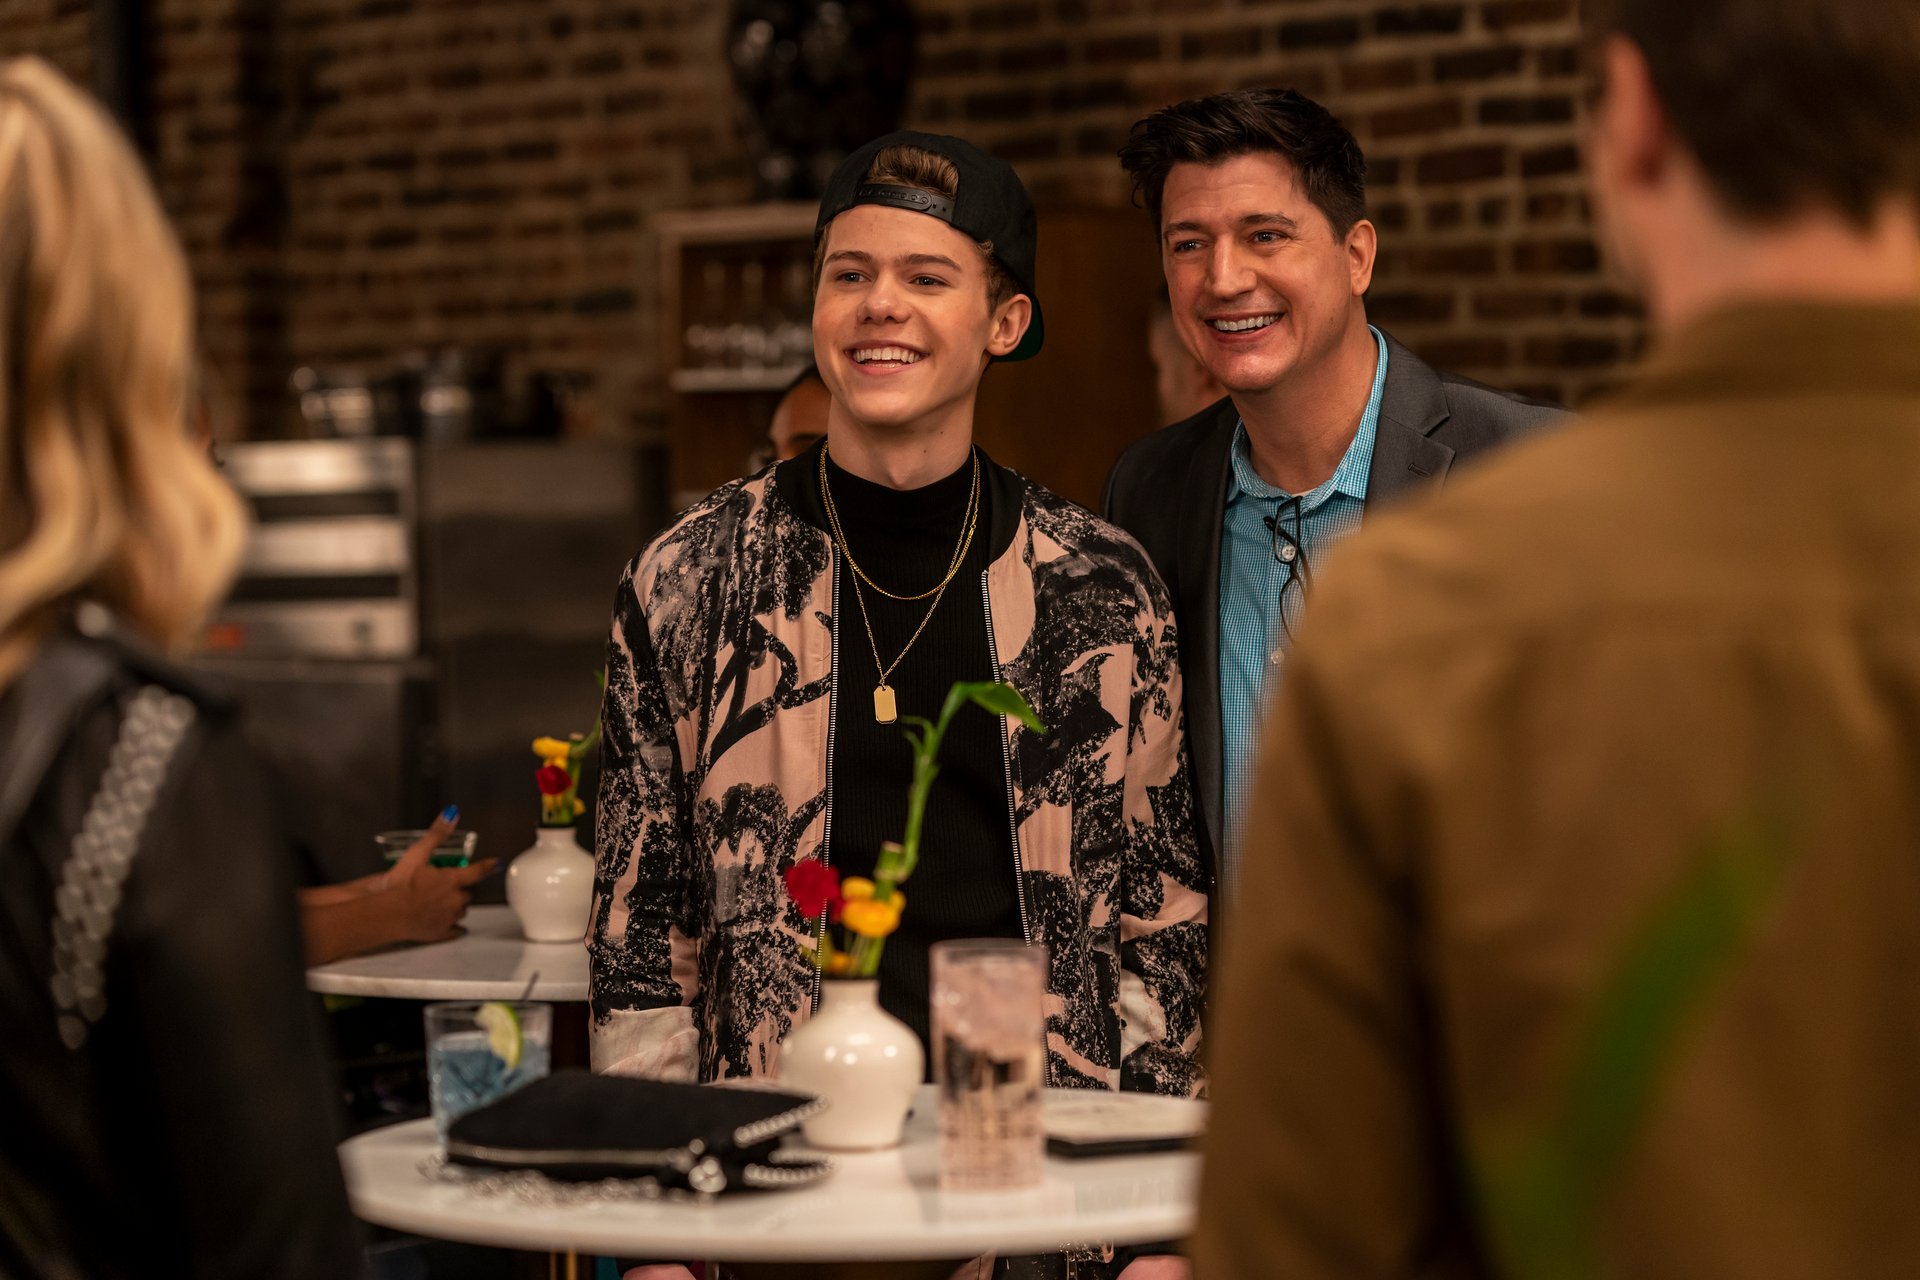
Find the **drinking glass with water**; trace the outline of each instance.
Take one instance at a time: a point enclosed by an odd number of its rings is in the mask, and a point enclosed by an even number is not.
[[[1001,1190],[1034,1185],[1041,1180],[1044,1164],[1043,1094],[1045,1083],[1044,1010],[1047,970],[1047,949],[1004,939],[942,941],[932,947],[932,1025],[936,1079],[940,1097],[941,1187],[947,1190]]]
[[[438,1139],[444,1149],[449,1125],[457,1118],[548,1074],[550,1058],[551,1012],[548,1004],[523,1002],[448,1002],[427,1005],[425,1013],[430,1105]]]

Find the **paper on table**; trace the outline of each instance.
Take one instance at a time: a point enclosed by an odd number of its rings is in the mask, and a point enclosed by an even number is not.
[[[1135,1093],[1122,1095],[1090,1090],[1048,1090],[1044,1100],[1044,1126],[1047,1137],[1078,1142],[1153,1140],[1185,1140],[1199,1137],[1205,1130],[1207,1110],[1206,1103]]]

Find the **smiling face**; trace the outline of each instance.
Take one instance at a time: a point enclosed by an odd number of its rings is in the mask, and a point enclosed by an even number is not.
[[[1306,195],[1290,162],[1272,153],[1250,153],[1212,164],[1181,163],[1170,171],[1163,192],[1161,249],[1174,320],[1186,345],[1220,384],[1236,395],[1252,396],[1305,380],[1332,366],[1342,344],[1366,323],[1361,298],[1370,282],[1376,244],[1372,223],[1359,220],[1344,237],[1336,236],[1325,214]]]
[[[1018,344],[1030,317],[1030,300],[1019,294],[993,308],[989,305],[987,262],[978,244],[946,223],[922,213],[863,204],[838,215],[826,230],[814,307],[813,330],[816,364],[832,395],[836,429],[843,414],[851,425],[883,429],[958,428],[969,431],[978,384],[990,357],[1008,355]]]

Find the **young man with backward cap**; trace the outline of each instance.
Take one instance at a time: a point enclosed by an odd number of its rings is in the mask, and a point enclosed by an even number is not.
[[[818,983],[804,951],[813,933],[784,890],[784,873],[802,859],[822,859],[846,874],[871,875],[881,843],[903,833],[912,758],[897,717],[934,717],[955,680],[1006,680],[1027,698],[1048,732],[969,709],[948,730],[902,923],[882,953],[881,1003],[927,1038],[928,948],[945,938],[1006,936],[1048,949],[1046,1080],[1056,1086],[1196,1094],[1206,946],[1206,870],[1198,850],[1180,728],[1181,690],[1171,603],[1143,552],[1126,534],[992,461],[972,441],[977,388],[992,360],[1030,358],[1042,345],[1032,205],[1012,168],[954,137],[901,132],[868,143],[838,168],[822,201],[816,230],[815,359],[832,397],[827,439],[796,458],[725,486],[673,521],[631,564],[617,591],[608,662],[596,899],[590,929],[594,1064],[602,1070],[705,1080],[776,1073],[782,1039],[812,1011]]]

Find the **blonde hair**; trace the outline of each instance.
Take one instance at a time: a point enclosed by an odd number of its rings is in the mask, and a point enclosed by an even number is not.
[[[907,143],[884,147],[875,157],[863,178],[864,183],[900,186],[931,192],[950,201],[958,197],[959,173],[950,160],[934,152]],[[993,311],[1019,290],[1012,278],[995,257],[993,241],[976,241],[984,260],[989,310]],[[823,234],[815,248],[813,274],[817,290],[824,258],[826,238]]]
[[[192,303],[186,263],[131,149],[102,110],[42,60],[24,56],[0,62],[0,689],[16,675],[62,608],[83,597],[104,603],[154,643],[175,648],[190,640],[230,582],[245,536],[244,508],[188,431],[188,399],[192,378]]]

